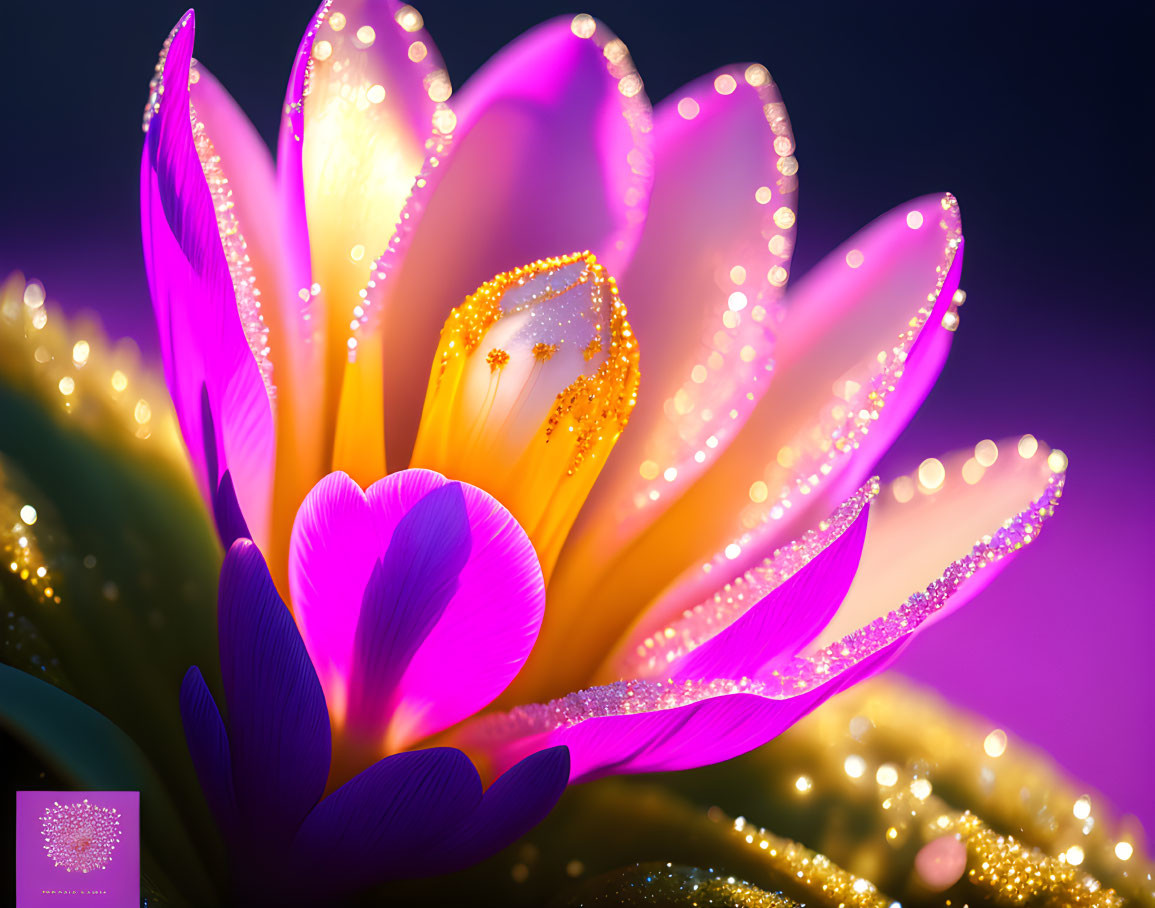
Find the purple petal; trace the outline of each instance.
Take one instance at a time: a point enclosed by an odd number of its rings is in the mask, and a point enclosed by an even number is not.
[[[794,138],[781,95],[764,66],[728,66],[685,86],[658,105],[654,113],[655,173],[647,220],[638,250],[619,282],[644,359],[644,385],[629,426],[583,514],[601,552],[619,547],[660,513],[713,462],[740,428],[771,380],[775,331],[794,244],[798,177]]]
[[[575,693],[561,699],[479,719],[457,732],[457,740],[502,768],[543,747],[565,744],[571,750],[573,782],[611,773],[681,769],[726,759],[770,739],[830,695],[884,667],[920,628],[956,609],[1040,532],[1041,525],[1053,515],[1065,482],[1065,455],[1045,450],[1032,436],[998,445],[1002,452],[993,460],[992,442],[984,442],[977,450],[921,465],[919,492],[910,476],[897,479],[890,502],[885,495],[870,510],[860,565],[847,596],[828,627],[799,654],[772,659],[755,678],[702,680],[624,681]],[[903,601],[906,589],[926,588]]]
[[[445,873],[477,863],[491,856],[528,832],[545,818],[565,790],[570,774],[570,761],[568,748],[559,746],[534,753],[509,768],[486,791],[475,811],[437,845],[429,857],[428,873]]]
[[[228,710],[228,735],[232,753],[233,776],[239,812],[251,835],[261,835],[274,842],[288,837],[323,794],[330,764],[330,728],[323,692],[290,613],[278,595],[260,551],[248,540],[239,540],[230,548],[222,568],[219,602],[219,638],[223,684]]]
[[[451,748],[433,748],[387,756],[323,799],[307,817],[297,833],[287,857],[305,887],[319,886],[319,893],[331,897],[389,880],[421,874],[429,853],[447,833],[472,813],[482,799],[482,786],[475,767],[461,751]]]
[[[383,739],[396,704],[399,683],[417,650],[441,619],[448,604],[458,590],[460,574],[468,560],[471,546],[470,528],[460,484],[449,483],[428,493],[399,520],[384,556],[375,565],[364,594],[354,641],[347,728],[354,734],[378,740]]]
[[[428,174],[423,208],[398,272],[380,285],[376,305],[384,307],[388,450],[407,459],[415,437],[423,401],[408,391],[415,375],[428,375],[441,328],[451,309],[492,276],[541,258],[589,249],[615,273],[631,251],[640,232],[650,180],[649,105],[624,45],[598,22],[589,38],[578,37],[569,18],[547,22],[508,45],[472,78],[454,102],[456,124],[450,148]]]
[[[613,774],[668,771],[686,769],[726,760],[766,743],[838,691],[873,672],[890,653],[881,651],[845,672],[794,695],[756,681],[665,682],[645,681],[621,682],[576,693],[549,703],[517,708],[509,713],[482,719],[460,732],[461,744],[485,754],[498,767],[508,766],[542,748],[566,745],[571,755],[570,784]]]
[[[237,539],[251,539],[252,537],[238,503],[230,471],[226,470],[222,476],[214,498],[214,516],[222,543],[227,550]]]
[[[187,672],[182,682],[180,694],[180,710],[188,748],[204,795],[218,823],[227,836],[235,832],[237,809],[233,783],[229,742],[219,710],[198,668],[193,666]]]
[[[953,333],[942,326],[948,312],[956,319],[954,297],[962,267],[961,223],[957,204],[950,194],[924,196],[888,212],[831,253],[791,289],[784,304],[788,314],[780,329],[774,378],[766,395],[723,457],[649,530],[647,545],[669,552],[682,522],[695,521],[698,545],[677,552],[684,562],[709,562],[714,571],[744,571],[779,545],[825,518],[843,499],[867,480],[877,461],[905,425],[937,378]],[[716,584],[702,570],[684,592],[693,599]],[[758,481],[768,493],[753,501],[750,488]],[[714,540],[708,551],[698,547],[707,540]]]
[[[217,471],[231,470],[242,508],[258,539],[267,531],[274,442],[272,409],[265,382],[245,332],[212,198],[194,138],[190,117],[188,83],[194,29],[191,11],[175,28],[163,62],[163,91],[149,123],[143,155],[141,196],[143,242],[166,377],[202,493],[210,506],[221,474],[209,475],[208,464],[215,459]],[[202,388],[215,428],[206,434],[202,412]]]
[[[377,559],[389,543],[381,540],[364,492],[344,473],[334,473],[323,478],[302,502],[294,524],[290,546],[289,576],[292,601],[298,626],[327,697],[329,710],[338,725],[346,712],[348,681],[352,668],[353,642],[364,591]]]
[[[685,605],[701,602],[716,588],[718,574],[742,574],[783,543],[824,519],[844,496],[864,482],[883,446],[888,445],[933,381],[945,353],[943,318],[954,325],[954,294],[961,265],[962,236],[958,206],[951,195],[933,195],[917,199],[884,215],[828,256],[791,291],[783,305],[788,315],[778,328],[773,378],[742,429],[707,470],[623,549],[597,545],[602,531],[596,529],[575,538],[551,580],[550,616],[535,654],[518,685],[539,665],[550,666],[567,653],[570,689],[592,677],[591,655],[604,652],[659,594],[676,582]],[[606,589],[613,589],[620,607],[589,619],[587,603]],[[555,696],[559,689],[536,684],[530,696]],[[644,465],[666,482],[662,463]],[[677,577],[689,565],[695,565],[693,576]],[[538,673],[544,680],[560,680],[548,671]],[[590,563],[606,565],[601,571],[589,571]]]
[[[687,600],[683,586],[676,584],[652,605],[604,662],[598,680],[737,677],[759,677],[762,669],[771,659],[794,656],[829,624],[845,597],[858,567],[868,522],[868,505],[878,494],[878,481],[871,481],[819,524],[787,545],[767,554],[762,561],[744,573],[728,572],[717,576],[709,593],[696,600]],[[696,568],[686,571],[692,579]]]
[[[1034,540],[1054,511],[1065,484],[1066,457],[1029,436],[994,441],[986,440],[973,448],[925,460],[916,472],[893,479],[872,508],[858,573],[839,611],[813,645],[817,647],[833,646],[857,629],[882,620],[914,590],[923,590],[900,607],[936,622],[963,605],[991,581],[1025,545]]]
[[[470,538],[468,558],[442,614],[411,658],[398,685],[389,737],[391,748],[400,748],[455,723],[487,705],[511,682],[533,646],[544,610],[544,581],[532,545],[513,517],[487,493],[466,484],[457,484],[464,501]],[[317,485],[302,504],[293,532],[290,555],[290,586],[297,619],[310,654],[318,670],[335,721],[343,723],[350,704],[349,683],[354,671],[355,638],[365,593],[377,562],[385,555],[403,518],[433,491],[445,487],[449,480],[429,470],[405,470],[378,481],[365,493],[345,474],[332,474]]]

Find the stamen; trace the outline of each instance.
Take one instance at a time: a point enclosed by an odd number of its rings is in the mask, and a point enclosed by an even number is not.
[[[485,488],[509,508],[531,537],[547,574],[577,513],[635,405],[638,380],[638,349],[614,280],[592,254],[585,252],[542,260],[495,277],[469,296],[447,319],[434,363],[412,463]]]

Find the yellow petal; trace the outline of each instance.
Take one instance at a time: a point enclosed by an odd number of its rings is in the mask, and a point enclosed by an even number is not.
[[[589,252],[542,260],[505,273],[484,284],[451,313],[443,329],[433,367],[411,466],[428,468],[481,487],[502,502],[525,528],[548,575],[573,521],[627,421],[636,400],[639,352],[614,280]]]

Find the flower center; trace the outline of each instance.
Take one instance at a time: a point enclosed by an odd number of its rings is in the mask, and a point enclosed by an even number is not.
[[[479,288],[451,313],[445,324],[433,365],[412,462],[413,467],[425,467],[484,488],[510,510],[531,538],[547,576],[581,506],[636,403],[639,352],[614,280],[589,252],[547,259],[499,275]]]

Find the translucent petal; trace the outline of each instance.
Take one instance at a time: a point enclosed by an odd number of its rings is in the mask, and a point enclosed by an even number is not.
[[[412,394],[413,383],[428,374],[441,328],[451,309],[495,274],[552,256],[591,249],[612,273],[636,242],[649,188],[649,106],[625,48],[599,23],[590,39],[576,36],[568,19],[551,21],[525,34],[494,57],[466,86],[454,103],[455,125],[449,150],[430,168],[404,249],[396,255],[398,270],[386,270],[370,298],[371,308],[384,308],[385,376],[388,447],[402,461],[412,450],[422,402]]]
[[[551,694],[566,680],[574,687],[589,679],[592,665],[648,603],[690,565],[695,573],[678,579],[682,609],[701,601],[717,586],[711,571],[742,573],[806,526],[816,524],[868,476],[873,462],[911,415],[940,369],[946,348],[937,341],[943,318],[950,310],[961,264],[961,236],[956,202],[949,194],[920,198],[883,216],[826,258],[789,293],[776,348],[776,367],[769,387],[738,435],[708,470],[630,544],[617,550],[608,539],[587,555],[588,545],[566,554],[550,584],[551,609],[537,650],[526,671],[555,664],[564,648],[568,674],[538,673]],[[616,609],[589,613],[597,589],[614,589]],[[607,564],[603,571],[589,570],[589,564]]]

